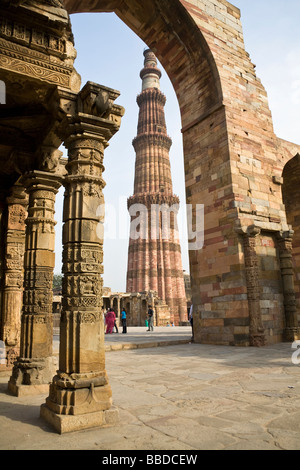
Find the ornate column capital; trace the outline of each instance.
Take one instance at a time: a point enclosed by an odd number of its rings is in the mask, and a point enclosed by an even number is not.
[[[45,146],[41,146],[37,154],[37,156],[39,170],[46,172],[55,173],[59,174],[59,167],[61,164],[60,160],[63,153],[53,146],[49,146],[43,145]]]
[[[281,239],[284,240],[288,240],[288,241],[293,239],[294,235],[294,230],[291,229],[287,231],[282,231],[277,233],[276,235],[279,240]]]
[[[68,144],[80,136],[86,138],[92,138],[98,140],[104,144],[104,149],[108,144],[108,142],[119,129],[121,124],[121,119],[126,110],[121,106],[114,104],[114,101],[119,97],[119,92],[110,88],[88,81],[79,93],[74,93],[58,87],[56,91],[57,94],[56,99],[59,103],[59,108],[62,115],[61,122],[58,132],[68,149]]]
[[[254,225],[252,225],[247,227],[245,226],[238,227],[235,229],[236,233],[245,237],[254,238],[260,235],[261,233],[261,228]]]

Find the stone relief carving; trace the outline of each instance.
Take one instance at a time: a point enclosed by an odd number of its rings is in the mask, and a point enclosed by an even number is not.
[[[23,0],[22,4],[23,3],[30,4],[36,5],[34,4],[40,3],[42,4],[64,9],[64,6],[62,1],[60,0],[41,0],[38,2],[34,0]]]
[[[12,272],[14,273],[7,273],[5,276],[5,285],[8,287],[16,287],[17,289],[21,289],[23,285],[23,278],[22,274],[17,272]]]
[[[88,264],[92,264],[96,266],[101,265],[103,258],[103,252],[101,248],[97,249],[93,247],[85,246],[83,248],[75,247],[65,247],[63,254],[63,262],[66,263],[73,263],[73,262],[77,263],[82,262]]]
[[[6,268],[10,270],[18,270],[22,269],[22,265],[24,253],[24,246],[20,244],[16,244],[18,245],[9,245],[7,246],[6,255]]]
[[[51,292],[44,290],[24,290],[24,313],[31,314],[50,314],[52,310],[51,300],[52,298]]]
[[[113,100],[110,99],[110,97],[109,93],[104,91],[100,91],[96,97],[92,105],[91,110],[91,114],[96,114],[97,116],[104,117],[108,116],[113,106]]]
[[[32,5],[36,6],[36,4],[40,4],[52,6],[58,8],[64,8],[63,2],[60,0],[38,0],[40,1],[32,0],[2,0],[4,4],[9,4],[16,7],[22,5],[22,4],[27,5]]]
[[[102,321],[102,315],[100,311],[101,310],[93,311],[89,311],[79,312],[78,314],[74,314],[73,312],[66,310],[62,311],[61,320],[64,323],[68,323],[70,322],[80,324],[87,323],[89,324],[98,322]],[[97,306],[101,308],[101,305]]]
[[[55,171],[59,163],[59,158],[60,156],[56,149],[50,148],[43,148],[40,155],[40,169],[44,171],[53,172]]]
[[[99,322],[101,317],[99,312],[82,312],[79,317],[79,322],[82,323],[94,323]]]
[[[47,32],[35,28],[31,28],[26,24],[10,20],[4,17],[0,17],[0,35],[7,38],[11,39],[15,39],[20,41],[26,45],[37,46],[44,49],[49,49],[60,54],[64,54],[66,50],[66,41],[58,36],[52,35]],[[20,47],[19,49],[20,53],[21,51]],[[25,52],[28,54],[28,51]]]
[[[15,230],[24,230],[25,228],[25,221],[27,217],[27,212],[25,208],[21,205],[17,204],[12,204],[14,205],[9,206],[8,211],[9,214],[8,219],[8,229]]]

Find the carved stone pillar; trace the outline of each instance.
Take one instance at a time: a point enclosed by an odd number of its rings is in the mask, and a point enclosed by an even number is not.
[[[52,294],[53,272],[55,261],[55,227],[54,214],[55,197],[62,182],[60,177],[53,173],[40,171],[32,171],[22,177],[22,182],[27,189],[29,196],[28,214],[26,232],[24,266],[24,293],[21,331],[20,356],[15,364],[9,383],[9,390],[15,395],[19,396],[23,394],[40,393],[47,390],[55,371],[52,354],[53,335],[52,314]]]
[[[292,258],[292,246],[293,230],[288,232],[280,233],[277,238],[278,242],[280,264],[284,299],[285,318],[286,322],[284,333],[284,340],[291,342],[300,339],[300,329],[298,320],[295,291],[294,286],[294,274]]]
[[[68,151],[67,175],[64,182],[65,188],[63,242],[63,297],[60,333],[59,369],[50,387],[50,392],[45,404],[41,408],[41,416],[49,422],[60,433],[113,423],[118,417],[117,410],[112,408],[112,394],[105,368],[104,327],[102,305],[103,240],[99,238],[99,224],[103,222],[100,207],[104,204],[103,189],[105,184],[102,176],[104,151],[108,140],[118,129],[112,115],[102,119],[92,115],[82,114],[69,123],[69,137],[64,141]],[[88,90],[84,88],[79,99],[83,98]],[[101,86],[97,90],[101,99]],[[95,84],[87,89],[95,88]]]
[[[116,314],[116,318],[117,324],[119,327],[121,313],[120,302],[120,297],[117,297],[117,312],[115,312]]]
[[[0,369],[6,369],[6,359],[5,344],[2,337],[3,331],[3,325],[2,304],[2,297],[4,281],[5,256],[5,241],[6,223],[4,215],[6,210],[5,198],[1,197],[0,202]]]
[[[24,263],[25,235],[25,220],[27,216],[27,210],[28,198],[22,186],[17,184],[12,187],[10,196],[7,199],[7,227],[5,245],[5,255],[4,282],[2,298],[2,327],[1,336],[5,344],[6,362],[6,367],[12,367],[13,363],[20,354],[20,336],[21,316],[23,293]]]
[[[259,263],[256,251],[256,237],[260,234],[260,230],[253,226],[248,229],[246,233],[242,232],[243,239],[245,262],[245,266],[249,312],[249,334],[250,346],[259,347],[264,346],[266,343],[265,333],[261,317],[260,300],[259,269],[258,263]]]

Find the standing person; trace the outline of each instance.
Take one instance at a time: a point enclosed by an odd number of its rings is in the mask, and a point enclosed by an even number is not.
[[[126,317],[126,312],[124,308],[123,308],[121,313],[121,317],[123,328],[122,334],[123,333],[127,333]]]
[[[115,320],[115,313],[112,308],[110,308],[106,315],[105,321],[106,321],[107,328],[106,329],[106,334],[110,334],[114,332],[113,331]]]
[[[153,310],[151,306],[149,304],[148,309],[148,330],[146,331],[153,331],[153,322],[154,321],[153,314]]]
[[[115,330],[116,328],[116,333],[118,333],[118,328],[116,319],[115,318],[114,325]]]
[[[192,336],[191,341],[194,341],[194,336],[193,321],[193,304],[192,304],[189,311],[189,319],[192,329]]]

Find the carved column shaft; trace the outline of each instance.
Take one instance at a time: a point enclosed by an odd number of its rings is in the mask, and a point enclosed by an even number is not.
[[[104,333],[104,325],[102,311],[102,290],[103,254],[102,241],[99,237],[98,226],[102,216],[97,216],[99,206],[104,203],[102,190],[105,184],[102,178],[104,145],[101,140],[73,135],[65,143],[69,152],[68,175],[65,179],[65,189],[63,241],[63,300],[60,333],[60,349],[59,370],[51,386],[50,395],[46,402],[48,408],[59,414],[74,415],[105,410],[111,408],[111,390],[107,377],[105,367]],[[94,391],[90,397],[91,385]]]
[[[20,332],[23,289],[24,265],[25,233],[25,220],[27,216],[27,209],[28,199],[23,187],[19,185],[15,185],[11,190],[11,194],[7,199],[7,228],[5,244],[5,260],[4,281],[2,301],[2,330],[1,335],[5,343],[6,351],[6,362],[7,366],[11,366],[20,352]]]
[[[55,197],[61,184],[61,178],[52,173],[48,173],[40,171],[34,171],[25,175],[22,180],[27,189],[29,196],[28,214],[26,232],[24,266],[24,289],[23,310],[21,326],[21,333],[20,356],[13,370],[9,385],[10,390],[15,394],[17,386],[26,385],[38,385],[50,383],[54,372],[52,362],[53,327],[52,314],[52,294],[53,272],[55,261],[55,255],[54,250],[55,246],[54,213]]]
[[[27,222],[25,253],[24,300],[22,326],[23,340],[21,350],[21,357],[27,357],[40,358],[52,356],[52,294],[53,272],[55,264],[55,223],[54,216],[56,195],[62,181],[55,175],[39,172],[33,172],[27,181],[29,197],[29,210]]]
[[[103,144],[95,139],[87,139],[75,138],[69,140],[66,144],[69,150],[68,176],[65,182],[66,190],[64,208],[64,222],[63,241],[64,245],[63,258],[63,310],[61,327],[62,339],[67,342],[61,341],[60,360],[60,369],[68,374],[77,373],[83,373],[101,370],[104,363],[104,353],[99,346],[89,357],[80,354],[76,357],[70,352],[78,349],[82,351],[82,340],[96,327],[101,338],[103,334],[101,317],[102,297],[103,250],[101,241],[98,235],[98,226],[100,218],[97,214],[99,206],[105,202],[102,191],[104,184],[102,177],[103,165]],[[73,330],[72,336],[66,333],[70,328],[70,323],[77,323],[77,329]]]
[[[279,254],[281,273],[284,299],[285,319],[286,323],[284,336],[287,341],[293,341],[300,338],[300,327],[299,327],[297,311],[295,290],[294,285],[294,272],[292,258],[292,242],[293,232],[286,232],[279,236],[278,237]]]
[[[249,327],[250,345],[257,347],[266,345],[265,333],[261,318],[260,299],[259,270],[257,253],[256,252],[256,237],[260,232],[254,229],[252,232],[245,234],[243,238],[244,246],[245,266],[247,289],[249,312],[249,317],[250,323]]]
[[[2,297],[4,285],[4,279],[5,257],[5,233],[6,229],[5,224],[4,217],[6,206],[5,201],[4,203],[1,199],[0,204],[0,341],[3,341],[3,322],[2,301]],[[5,343],[0,343],[0,366],[1,366],[1,359],[5,359],[5,351],[1,349]]]

